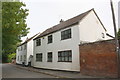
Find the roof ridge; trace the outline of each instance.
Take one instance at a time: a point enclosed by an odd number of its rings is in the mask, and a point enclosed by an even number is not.
[[[56,25],[54,25],[54,26],[49,28],[42,32],[39,36],[32,40],[35,40],[36,39],[44,36],[54,32],[67,27],[76,23],[77,23],[87,15],[90,11],[94,10],[94,8],[91,9],[78,15],[69,19],[62,22]]]
[[[89,10],[78,15],[68,19],[62,22],[65,22],[77,17],[85,13],[89,13],[91,11],[95,9],[93,8]],[[49,29],[53,28],[62,23],[58,23],[60,24],[57,24],[45,30],[45,31]],[[44,32],[44,31],[43,30],[43,32]]]
[[[38,35],[39,36],[38,34],[40,34],[40,32],[38,33],[33,36],[29,38],[19,45],[17,46],[20,46],[28,42],[36,36]]]
[[[70,20],[79,16],[85,13],[89,13],[91,11],[95,9],[93,8],[89,10],[78,15],[68,19],[66,21]]]

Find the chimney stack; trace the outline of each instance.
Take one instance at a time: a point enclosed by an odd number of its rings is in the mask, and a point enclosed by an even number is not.
[[[25,39],[28,40],[28,37]]]
[[[61,18],[60,23],[64,22],[63,18],[62,20]]]

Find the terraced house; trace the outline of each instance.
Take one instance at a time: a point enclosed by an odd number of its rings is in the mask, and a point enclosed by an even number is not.
[[[25,41],[19,45],[18,46],[16,52],[17,53],[16,56],[16,63],[19,64],[23,64],[27,66],[28,66],[29,62],[31,66],[31,63],[33,55],[33,39],[40,33],[37,34],[32,37],[28,39],[25,40],[27,41]]]
[[[93,42],[101,40],[106,40],[110,38],[106,35],[106,30],[99,18],[94,10],[95,9],[92,9],[88,11],[77,16],[72,18],[65,21],[61,20],[59,24],[52,27],[48,29],[43,32],[37,37],[34,40],[34,46],[33,63],[34,63],[33,66],[35,67],[49,69],[59,70],[74,71],[80,71],[80,57],[79,44],[81,44],[89,42]]]

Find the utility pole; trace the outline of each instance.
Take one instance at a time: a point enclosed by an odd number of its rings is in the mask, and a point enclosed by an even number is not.
[[[119,44],[117,34],[116,24],[115,20],[115,16],[114,11],[113,4],[112,0],[110,0],[111,8],[113,21],[114,32],[115,36],[115,44],[117,57],[117,61],[118,73],[118,78],[120,78],[120,57]]]

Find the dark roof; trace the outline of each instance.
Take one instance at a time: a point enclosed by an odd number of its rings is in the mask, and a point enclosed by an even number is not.
[[[24,41],[24,42],[19,45],[18,46],[18,47],[28,42],[33,39],[33,38],[39,34],[40,33],[36,34],[28,39]]]
[[[89,12],[93,10],[95,13],[94,9],[92,9],[79,15],[65,21],[61,22],[57,25],[53,26],[54,27],[49,28],[43,32],[37,37],[34,39],[34,40],[47,35],[55,32],[60,30],[71,26],[71,25],[75,25],[76,24],[84,18]],[[103,25],[101,21],[100,22],[105,30],[106,30]],[[97,15],[96,13],[97,18],[100,20],[98,16]]]

